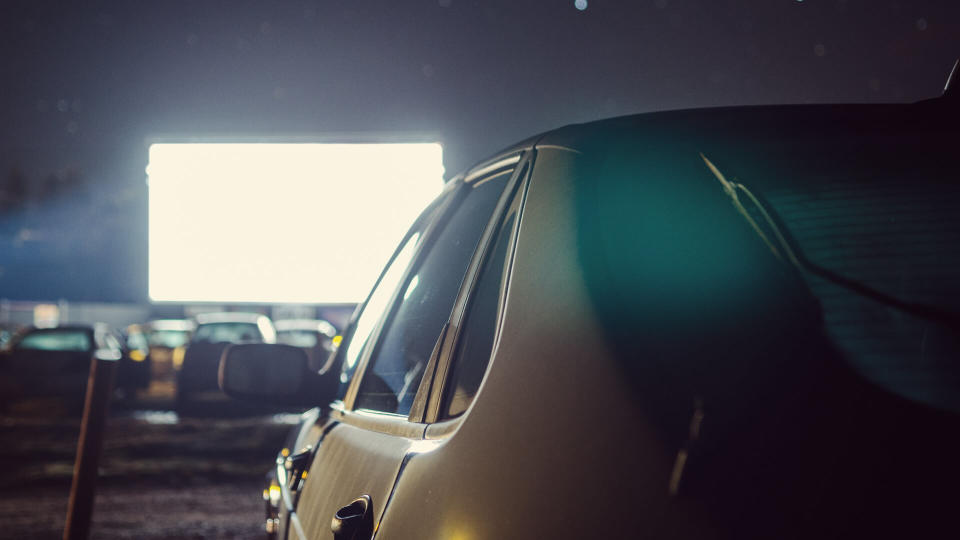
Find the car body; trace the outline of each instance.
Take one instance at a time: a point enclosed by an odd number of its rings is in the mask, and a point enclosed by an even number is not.
[[[329,359],[331,353],[335,348],[335,339],[338,334],[336,327],[328,321],[320,319],[284,319],[274,321],[277,334],[277,343],[287,344],[301,348],[307,352],[310,362],[320,371]]]
[[[916,104],[768,106],[676,111],[617,118],[555,130],[519,143],[452,179],[407,233],[370,295],[352,317],[336,356],[341,385],[334,396],[321,395],[281,451],[267,490],[267,532],[281,539],[364,538],[745,538],[922,537],[953,528],[953,491],[960,481],[960,368],[960,170],[954,160],[960,107],[946,97]],[[234,369],[228,354],[220,369]]]
[[[0,358],[3,403],[9,404],[18,400],[38,398],[58,398],[72,413],[82,410],[92,360],[98,351],[112,351],[119,361],[114,387],[119,390],[132,390],[135,369],[127,355],[123,354],[123,347],[116,333],[104,324],[67,324],[50,327],[29,326],[18,331],[5,346]]]
[[[124,390],[131,398],[135,397],[138,390],[146,390],[150,385],[152,370],[152,359],[146,333],[142,326],[134,324],[124,328],[119,336],[125,360],[129,365],[123,381]]]
[[[178,410],[185,413],[200,401],[219,401],[224,397],[218,388],[217,375],[220,358],[225,348],[232,344],[243,343],[276,343],[276,331],[269,317],[258,313],[230,312],[198,314],[194,319],[195,327],[176,375],[176,397]]]
[[[17,329],[14,326],[5,324],[0,324],[0,349],[4,348],[3,347],[16,332]]]
[[[175,371],[182,365],[183,357],[186,347],[195,328],[195,323],[187,319],[156,319],[141,325],[136,325],[145,336],[149,353],[151,372],[151,380],[160,383],[172,383]]]

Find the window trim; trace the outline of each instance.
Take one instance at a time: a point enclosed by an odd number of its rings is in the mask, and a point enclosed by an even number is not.
[[[365,430],[374,431],[390,435],[404,437],[412,439],[422,439],[427,426],[425,424],[412,422],[405,416],[396,414],[364,409],[350,411],[335,409],[330,414],[332,420],[339,421]]]
[[[468,184],[473,183],[479,178],[485,178],[494,176],[497,173],[510,168],[519,169],[521,161],[526,153],[522,150],[495,157],[472,168],[464,176],[464,183]]]
[[[387,304],[387,311],[380,316],[370,333],[367,343],[373,346],[365,346],[358,360],[359,364],[348,389],[345,401],[347,411],[364,411],[401,418],[409,418],[409,415],[404,415],[364,409],[356,409],[356,398],[372,359],[381,346],[379,342],[388,322],[392,321],[399,306],[398,297],[403,294],[404,287],[401,286],[394,290]],[[420,246],[413,255],[410,262],[398,281],[401,285],[407,283],[413,270],[418,269],[457,208],[468,192],[464,182],[448,183],[449,196],[437,210],[437,214],[425,228]],[[424,383],[422,378],[416,392]]]
[[[412,254],[411,261],[400,277],[400,283],[405,281],[411,268],[416,264],[442,216],[449,213],[449,208],[456,196],[456,192],[459,187],[458,182],[451,182],[445,185],[439,196],[424,209],[425,211],[439,200],[439,202],[423,231],[419,248]],[[369,302],[374,292],[379,286],[389,267],[395,260],[404,245],[409,239],[412,228],[420,218],[418,218],[406,233],[385,265],[364,301],[354,311],[347,326],[349,333],[338,348],[337,354],[346,354],[356,329],[356,324]],[[340,411],[352,411],[359,388],[359,382],[365,371],[370,348],[365,347],[357,360],[357,365],[340,405]],[[379,336],[385,316],[381,315],[372,328],[367,339],[369,343],[375,341]],[[388,301],[388,306],[392,306],[398,291],[394,291]],[[340,358],[341,365],[345,358]]]
[[[465,175],[448,182],[439,197],[447,196],[425,228],[420,245],[400,279],[400,283],[405,283],[413,270],[418,268],[452,215],[457,204],[468,191],[485,180],[511,169],[510,176],[472,255],[452,309],[438,339],[417,390],[409,415],[404,415],[354,408],[359,389],[386,325],[393,317],[398,306],[397,299],[404,287],[398,287],[390,297],[388,311],[379,317],[368,337],[368,343],[374,344],[363,349],[343,400],[331,409],[331,419],[373,431],[411,438],[423,438],[430,423],[431,411],[442,398],[443,379],[438,379],[440,365],[444,367],[444,379],[452,356],[450,346],[455,344],[452,320],[461,321],[463,314],[463,306],[472,292],[479,273],[479,267],[486,259],[494,232],[499,226],[506,210],[514,199],[518,186],[523,185],[523,196],[525,200],[526,182],[532,168],[532,150],[524,149],[503,155],[477,166]],[[383,276],[382,272],[370,294],[350,318],[351,338],[356,322]],[[512,264],[518,220],[508,250],[508,260]],[[344,350],[349,345],[345,339],[339,349]],[[502,287],[500,303],[505,299]],[[499,320],[495,337],[499,335]],[[448,422],[458,422],[462,416]],[[393,262],[396,252],[388,263]]]
[[[509,209],[516,204],[517,216],[511,231],[505,260],[506,278],[500,287],[491,358],[494,356],[499,340],[502,319],[512,268],[517,239],[535,156],[535,149],[524,153],[516,164],[512,176],[487,224],[472,258],[453,307],[438,358],[436,370],[431,385],[424,421],[429,425],[442,424],[447,427],[441,430],[442,434],[452,433],[465,414],[450,419],[442,418],[443,397],[450,382],[451,366],[456,348],[460,340],[465,315],[472,301],[482,268],[491,255],[491,250]]]

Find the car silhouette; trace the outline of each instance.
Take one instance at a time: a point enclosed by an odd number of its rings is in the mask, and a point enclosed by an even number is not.
[[[960,475],[960,173],[956,160],[960,110],[955,90],[915,104],[762,106],[676,111],[616,118],[561,128],[520,142],[452,179],[408,231],[366,301],[356,311],[333,360],[334,372],[312,372],[303,351],[279,345],[233,345],[220,365],[220,385],[232,396],[258,401],[315,404],[282,449],[266,490],[268,536],[280,538],[780,538],[923,537],[954,528],[954,494]]]

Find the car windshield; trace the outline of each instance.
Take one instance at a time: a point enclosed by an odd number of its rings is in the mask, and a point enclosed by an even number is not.
[[[148,342],[146,336],[141,332],[137,331],[135,332],[131,332],[127,335],[126,340],[128,347],[134,349],[145,350],[148,346]]]
[[[84,352],[91,350],[91,340],[89,334],[82,330],[42,330],[28,334],[17,344],[16,349],[29,350]]]
[[[151,346],[155,346],[171,348],[175,348],[186,344],[189,338],[189,334],[187,331],[173,330],[157,330],[150,333],[149,342]]]
[[[230,343],[253,342],[262,342],[263,338],[257,325],[253,323],[231,322],[224,322],[220,323],[212,323],[200,325],[197,329],[193,337],[193,342],[206,342],[217,343],[226,342]]]
[[[310,348],[317,345],[319,336],[317,332],[306,330],[285,330],[277,332],[277,342],[280,343],[305,348]]]

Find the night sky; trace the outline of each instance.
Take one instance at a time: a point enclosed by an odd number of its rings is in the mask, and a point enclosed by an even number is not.
[[[560,125],[625,114],[668,109],[738,104],[913,101],[938,95],[960,50],[960,1],[765,0],[752,2],[655,0],[625,2],[583,1],[356,0],[280,2],[159,0],[95,2],[3,2],[0,6],[0,53],[3,81],[0,93],[0,188],[25,184],[27,193],[0,213],[0,298],[143,301],[146,297],[145,163],[148,139],[166,136],[305,136],[335,133],[422,133],[438,135],[445,147],[447,171],[452,173],[519,139]]]

